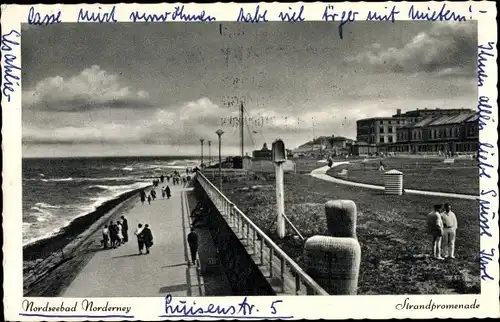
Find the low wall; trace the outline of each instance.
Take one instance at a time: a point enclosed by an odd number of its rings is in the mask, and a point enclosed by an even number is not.
[[[194,185],[196,198],[201,201],[211,209],[208,222],[209,229],[215,245],[219,250],[219,258],[224,268],[234,295],[239,296],[277,295],[273,289],[241,243],[239,239],[235,234],[201,187],[197,181]]]
[[[252,160],[251,164],[251,168],[250,170],[254,172],[269,172],[274,173],[275,171],[275,167],[274,163],[270,160]],[[291,160],[287,160],[287,161],[283,163],[283,168],[284,172],[292,172],[292,173],[296,171],[296,167],[295,163]]]

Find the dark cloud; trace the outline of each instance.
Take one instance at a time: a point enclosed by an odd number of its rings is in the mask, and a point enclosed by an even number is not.
[[[421,32],[404,45],[398,48],[382,48],[378,43],[374,43],[367,51],[361,53],[354,57],[347,58],[346,62],[355,62],[371,66],[380,72],[409,73],[421,72],[432,73],[438,73],[444,70],[448,70],[453,69],[457,71],[454,75],[458,75],[463,76],[464,74],[474,77],[476,65],[477,45],[477,27],[476,23],[466,22],[468,23],[437,23],[429,31]]]

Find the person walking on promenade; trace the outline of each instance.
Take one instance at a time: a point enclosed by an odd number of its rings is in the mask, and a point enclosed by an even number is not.
[[[151,203],[151,195],[148,195],[147,199],[148,201],[149,206]]]
[[[141,203],[144,204],[144,203],[146,199],[146,195],[143,189],[142,191],[141,189],[140,194]]]
[[[196,260],[198,247],[198,236],[196,232],[195,231],[194,227],[192,227],[190,232],[187,237],[187,241],[190,249],[191,257],[191,264],[195,265],[196,264]]]
[[[171,195],[171,191],[169,186],[167,186],[165,190],[165,192],[168,200],[169,198],[170,200]]]
[[[164,180],[165,178],[163,174],[160,176],[161,183],[164,183]]]
[[[454,255],[455,247],[456,231],[458,227],[457,220],[455,214],[451,210],[451,206],[447,202],[444,206],[444,211],[441,215],[441,219],[443,223],[443,253],[445,258],[449,258],[454,259],[455,257]]]
[[[105,225],[102,231],[103,239],[103,248],[106,249],[108,248],[109,238],[109,230],[107,225]]]
[[[377,170],[381,171],[385,171],[384,165],[382,161],[383,160],[380,160],[379,169]]]
[[[139,252],[139,254],[142,254],[142,250],[144,247],[144,241],[142,231],[143,233],[143,226],[139,222],[138,227],[134,233],[136,235],[138,244]]]
[[[116,248],[117,244],[117,228],[113,221],[111,221],[109,225],[110,247],[111,246],[112,248]]]
[[[153,245],[153,236],[148,224],[147,223],[142,231],[142,236],[146,250],[146,254],[148,254],[150,253],[150,249]]]
[[[123,216],[121,216],[122,222],[122,228],[123,238],[123,242],[126,243],[128,242],[128,223],[127,219]]]
[[[433,243],[433,255],[435,259],[441,260],[445,259],[441,255],[441,242],[443,234],[443,223],[441,217],[440,211],[441,209],[441,205],[435,205],[433,210],[428,216],[428,232],[432,235]]]
[[[117,234],[118,246],[120,246],[123,242],[123,230],[122,225],[120,221],[117,221],[117,226],[116,224],[117,230]]]

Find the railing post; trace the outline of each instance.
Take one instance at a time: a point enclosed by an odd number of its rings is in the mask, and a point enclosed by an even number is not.
[[[272,263],[273,265],[274,250],[272,246],[270,246],[269,249],[270,250],[269,255],[270,253],[269,260],[270,277],[271,279],[273,276],[273,268]]]
[[[261,235],[260,238],[260,261],[261,265],[265,264],[263,262],[263,255],[264,243],[264,239]]]
[[[282,288],[282,292],[285,293],[285,265],[285,261],[282,257],[281,259],[281,280]]]
[[[255,229],[253,229],[253,232],[252,243],[254,255],[256,252],[256,233]]]
[[[295,277],[295,283],[296,295],[299,295],[300,289],[300,277],[298,273],[296,272],[295,271],[296,276]]]
[[[247,221],[246,224],[246,238],[248,241],[249,243],[250,241],[250,225]]]

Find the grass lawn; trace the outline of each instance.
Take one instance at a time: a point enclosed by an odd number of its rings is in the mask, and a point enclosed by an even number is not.
[[[299,173],[304,174],[308,174],[313,170],[326,165],[329,163],[323,162],[317,162],[320,160],[312,158],[300,157],[302,158],[293,158],[292,161],[295,162],[296,166],[296,172]],[[334,159],[334,162],[348,161],[357,160],[361,160],[364,158],[358,158],[352,157],[348,159],[342,158]]]
[[[425,294],[480,293],[479,246],[479,228],[478,203],[459,199],[447,199],[412,195],[394,196],[387,196],[378,191],[336,184],[301,174],[285,174],[285,206],[286,214],[306,238],[318,234],[324,234],[326,229],[326,219],[324,213],[324,203],[333,199],[349,199],[355,201],[358,210],[357,233],[362,249],[362,261],[360,273],[358,294]],[[223,183],[223,192],[266,233],[272,238],[293,258],[302,266],[303,242],[287,237],[282,242],[278,240],[274,225],[269,229],[275,216],[275,188],[273,179],[255,178],[251,180],[245,179],[234,180]],[[426,232],[426,218],[435,203],[451,202],[459,223],[456,246],[456,259],[452,261],[436,261],[424,255],[431,253],[431,238]],[[261,185],[256,189],[247,189],[254,185]]]
[[[479,170],[475,160],[456,160],[454,164],[445,164],[440,160],[418,159],[404,159],[391,158],[383,160],[385,171],[395,169],[403,172],[403,183],[405,188],[412,189],[445,192],[475,195],[479,194]],[[378,171],[379,165],[379,160],[371,160],[367,162],[358,162],[345,165],[340,165],[328,171],[327,174],[336,177],[356,182],[380,185],[384,185],[383,172]],[[348,171],[347,177],[342,177],[337,174],[346,168]]]

